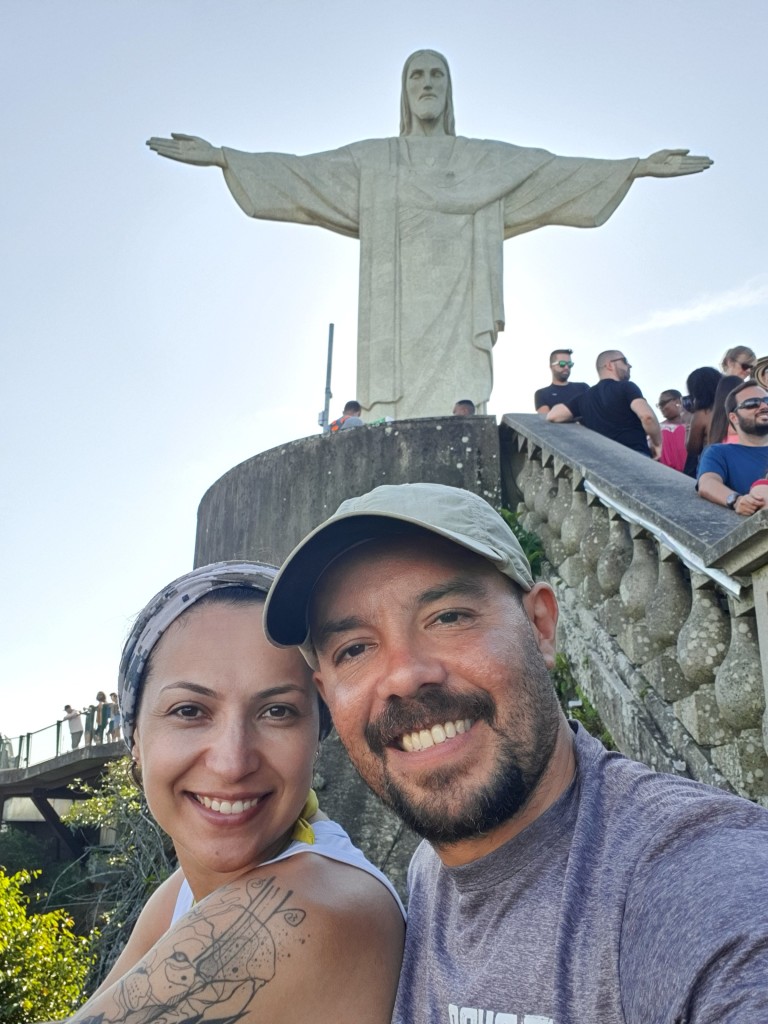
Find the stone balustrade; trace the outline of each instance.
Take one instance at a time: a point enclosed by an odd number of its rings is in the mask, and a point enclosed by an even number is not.
[[[523,525],[541,538],[548,562],[545,575],[557,590],[562,610],[558,646],[568,656],[577,683],[598,710],[621,750],[658,768],[728,788],[768,806],[768,722],[765,681],[768,677],[768,511],[746,519],[698,498],[692,480],[574,424],[549,424],[537,415],[505,415],[500,428],[502,483],[507,505],[518,510]]]

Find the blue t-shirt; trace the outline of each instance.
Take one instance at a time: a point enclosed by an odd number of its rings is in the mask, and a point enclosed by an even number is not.
[[[739,444],[715,444],[704,448],[698,468],[698,479],[704,473],[712,472],[720,476],[726,486],[740,494],[748,493],[753,482],[768,475],[768,447],[758,447]]]

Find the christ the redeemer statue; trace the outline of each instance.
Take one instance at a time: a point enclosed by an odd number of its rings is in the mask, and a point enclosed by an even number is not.
[[[403,69],[400,137],[360,141],[337,150],[304,156],[241,152],[181,134],[148,140],[150,148],[164,157],[196,165],[222,167],[228,187],[245,213],[251,217],[316,225],[360,240],[360,263],[357,398],[371,417],[446,416],[458,398],[469,397],[483,413],[492,388],[492,347],[504,326],[502,261],[504,239],[550,224],[580,227],[598,227],[614,212],[637,176],[671,177],[704,171],[713,161],[681,150],[662,150],[644,159],[605,160],[566,157],[495,141],[469,139],[455,136],[450,70],[443,55],[422,49],[409,57]]]

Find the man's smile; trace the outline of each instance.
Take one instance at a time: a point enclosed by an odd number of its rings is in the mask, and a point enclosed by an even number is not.
[[[399,739],[398,744],[402,750],[409,752],[420,751],[443,743],[447,740],[469,731],[473,724],[473,719],[465,718],[434,725],[430,728],[426,728],[403,734]]]

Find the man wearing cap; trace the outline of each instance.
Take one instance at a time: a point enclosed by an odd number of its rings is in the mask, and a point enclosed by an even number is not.
[[[394,1019],[397,1024],[664,1024],[768,1021],[768,814],[763,808],[688,780],[659,774],[612,753],[562,714],[548,674],[554,659],[557,602],[550,586],[533,581],[526,558],[509,528],[482,498],[459,489],[424,483],[382,487],[346,502],[289,556],[269,596],[265,613],[266,632],[277,645],[301,645],[352,761],[368,785],[426,840],[417,850],[409,872],[409,920],[405,957]]]

